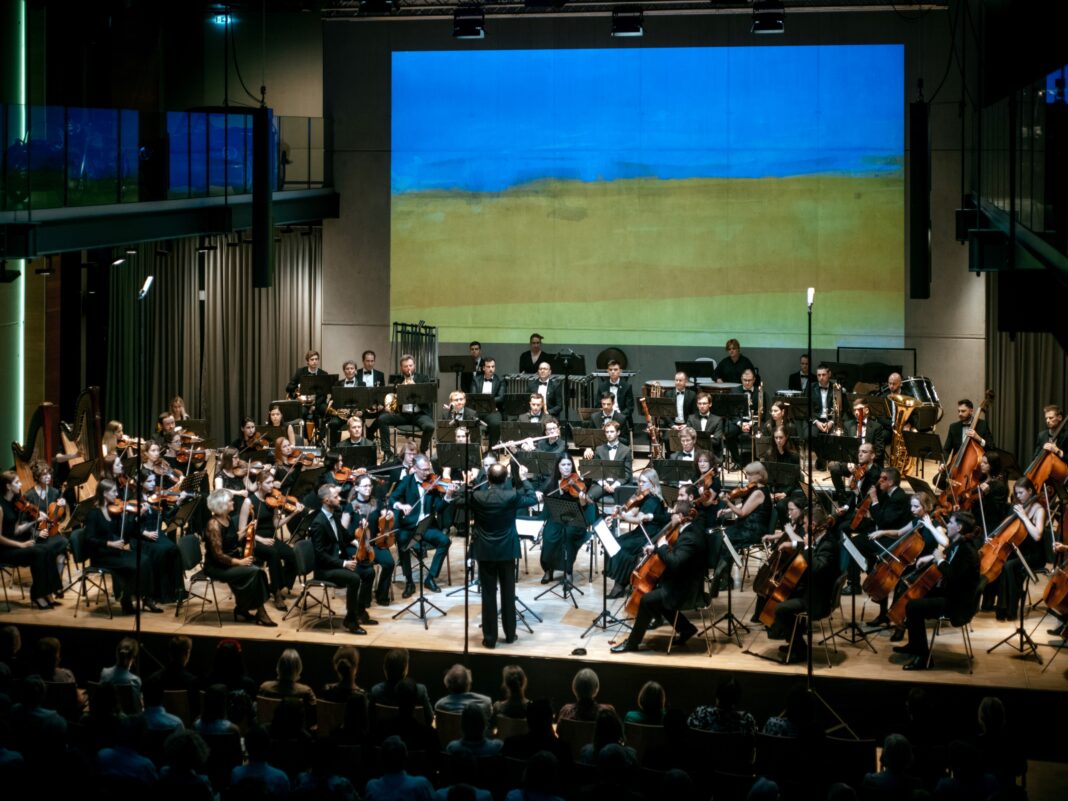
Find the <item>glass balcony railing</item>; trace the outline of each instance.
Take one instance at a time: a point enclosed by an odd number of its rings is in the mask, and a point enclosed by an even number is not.
[[[231,109],[149,113],[130,110],[40,106],[0,105],[0,212],[248,194],[252,191],[253,116]],[[325,187],[326,183],[325,127],[323,118],[271,117],[271,182],[276,191]]]

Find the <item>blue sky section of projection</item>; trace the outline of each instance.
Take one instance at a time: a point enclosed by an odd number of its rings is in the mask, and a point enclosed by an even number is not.
[[[498,51],[472,52],[399,52],[393,53],[392,192],[399,193],[433,190],[495,192],[547,178],[593,181],[643,177],[666,179],[704,177],[753,178],[819,174],[873,175],[901,170],[903,149],[904,47],[899,45]]]

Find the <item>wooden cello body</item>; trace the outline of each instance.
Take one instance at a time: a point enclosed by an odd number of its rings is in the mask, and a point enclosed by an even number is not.
[[[888,619],[896,626],[901,626],[905,623],[907,605],[910,601],[924,598],[942,579],[941,569],[933,562],[910,579],[906,580],[908,587],[889,608],[887,614]]]
[[[972,490],[984,481],[980,465],[985,453],[985,448],[965,433],[962,444],[955,456],[952,464],[948,469],[946,488],[938,499],[938,506],[947,514],[957,509],[970,509],[978,497],[978,493]],[[994,397],[993,391],[988,389],[983,400],[974,416],[968,431],[972,431]]]
[[[642,596],[656,588],[667,566],[655,550],[643,557],[632,572],[631,577],[632,592],[625,606],[626,614],[636,618]],[[659,532],[654,542],[666,541],[669,548],[673,547],[678,538],[681,527],[696,517],[696,509],[691,509],[691,513],[678,524],[670,523]]]
[[[801,578],[808,569],[808,564],[801,547],[787,554],[777,548],[771,562],[771,568],[762,586],[757,589],[757,593],[766,599],[759,618],[762,625],[771,626],[774,622],[775,610],[779,604],[789,599],[793,594]]]
[[[862,585],[862,591],[875,601],[879,602],[888,598],[906,570],[922,555],[924,546],[924,536],[918,528],[898,538],[890,547],[887,554],[881,556],[878,564],[870,571]]]

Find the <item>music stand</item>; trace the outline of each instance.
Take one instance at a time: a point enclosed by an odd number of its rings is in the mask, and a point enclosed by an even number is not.
[[[763,463],[768,473],[768,487],[792,487],[800,483],[801,469],[799,464],[782,463],[766,461]]]
[[[748,405],[746,393],[712,393],[711,398],[711,412],[727,420],[731,420],[748,416]],[[754,415],[756,410],[754,405]]]
[[[465,420],[458,423],[438,421],[436,424],[435,436],[438,444],[439,457],[442,445],[449,444],[456,444],[456,433],[458,429],[462,427],[467,429],[469,437],[474,439],[479,430],[480,421],[476,420]],[[477,464],[481,464],[480,457]]]
[[[442,470],[447,467],[460,473],[461,477],[466,476],[472,466],[481,466],[481,450],[478,444],[470,443],[462,444],[454,442],[444,443],[439,440],[437,455],[439,464]],[[451,596],[461,591],[465,593],[465,618],[469,617],[467,613],[469,605],[469,591],[472,586],[480,589],[480,583],[475,574],[475,564],[470,552],[473,533],[471,517],[471,498],[472,490],[465,480],[463,485],[466,532],[464,538],[464,552],[465,579],[463,587],[452,590],[447,595]],[[465,623],[465,653],[467,649],[467,623]]]
[[[455,373],[455,390],[461,390],[461,375],[466,372],[473,373],[474,365],[470,356],[466,354],[460,354],[462,355],[438,356],[438,370],[439,374]]]
[[[662,483],[673,482],[692,481],[697,475],[695,461],[661,459],[659,460],[650,460],[649,466],[655,470]]]
[[[313,395],[317,399],[325,396],[329,394],[331,388],[338,383],[338,374],[327,373],[320,370],[319,374],[302,376],[299,386],[301,395]]]
[[[544,477],[552,475],[557,461],[559,458],[558,454],[542,451],[527,451],[519,450],[513,455],[519,462],[527,468],[530,475]]]
[[[734,638],[741,649],[742,645],[738,629],[750,632],[749,627],[734,615],[732,603],[733,585],[733,578],[728,575],[727,600],[727,607],[725,613],[711,623],[711,627],[717,631],[725,634],[729,639]],[[730,557],[736,567],[740,570],[742,566],[742,559],[730,540],[725,526],[718,526],[717,530]],[[726,622],[726,627],[721,629],[719,624]]]
[[[77,503],[71,511],[71,517],[66,529],[72,531],[77,528],[84,527],[85,521],[89,513],[96,505],[95,498],[87,498],[87,499]]]
[[[1011,543],[1017,557],[1025,572],[1024,585],[1020,592],[1018,626],[1005,638],[988,649],[986,653],[991,653],[1003,645],[1007,645],[1022,655],[1033,655],[1041,665],[1043,661],[1035,642],[1025,628],[1026,609],[1030,583],[1037,582],[1037,578],[1015,543]],[[1014,637],[1019,639],[1018,643],[1013,642]]]
[[[684,372],[693,384],[697,378],[705,378],[714,380],[717,363],[714,361],[705,360],[701,361],[685,361],[677,360],[675,363],[675,373]]]
[[[428,630],[428,607],[446,616],[446,612],[425,597],[425,580],[428,570],[425,560],[427,553],[427,549],[423,547],[423,537],[431,524],[432,516],[427,516],[417,526],[411,538],[403,549],[398,548],[399,556],[405,558],[414,553],[420,572],[418,597],[391,617],[395,620],[408,612],[424,622],[424,630]],[[413,610],[418,606],[418,611]]]
[[[507,421],[501,423],[501,434],[503,442],[514,442],[543,435],[544,429],[542,423]]]
[[[282,426],[262,425],[256,425],[256,433],[262,435],[263,441],[266,441],[268,449],[273,449],[275,441],[280,437],[287,438],[288,434],[287,430]]]
[[[299,498],[310,492],[316,491],[320,483],[320,478],[326,470],[325,466],[322,467],[303,469],[294,482],[292,490],[289,494]]]
[[[204,438],[208,436],[208,427],[206,419],[189,418],[178,422],[183,433],[189,433]]]
[[[66,482],[69,488],[75,489],[85,483],[95,472],[98,461],[94,459],[78,463],[70,468]]]
[[[301,418],[303,410],[303,404],[300,400],[281,399],[270,402],[269,407],[277,406],[282,413],[283,420],[289,420]]]
[[[816,441],[816,452],[828,461],[836,461],[844,463],[856,463],[860,445],[862,441],[857,437],[826,435],[821,435]]]
[[[577,499],[556,497],[544,497],[544,506],[550,521],[558,523],[564,530],[562,538],[564,567],[562,571],[562,578],[553,585],[536,596],[534,600],[538,600],[543,596],[551,593],[565,600],[570,600],[577,610],[578,605],[574,595],[575,591],[584,596],[582,591],[575,586],[569,577],[569,538],[566,530],[568,526],[576,521],[581,521],[585,529],[585,520],[582,514],[580,503]]]
[[[630,624],[624,619],[617,618],[607,610],[607,561],[621,550],[617,538],[619,523],[618,517],[613,518],[611,529],[606,518],[602,518],[594,525],[594,531],[597,538],[601,542],[603,563],[602,576],[602,610],[582,634],[580,638],[585,638],[595,627],[605,631],[610,627],[622,626],[631,629]],[[637,487],[631,486],[628,495],[633,494]],[[625,502],[617,500],[617,505]],[[624,489],[620,486],[619,491]]]
[[[422,383],[418,384],[398,384],[395,388],[397,408],[403,412],[404,407],[410,405],[416,407],[431,407],[436,403],[437,387],[435,383]],[[422,413],[420,409],[416,414]]]
[[[676,421],[676,408],[677,406],[675,398],[659,397],[645,398],[645,401],[651,417],[655,419],[666,419]]]
[[[903,431],[902,435],[908,455],[916,459],[920,468],[920,476],[924,475],[923,465],[926,458],[933,456],[936,462],[942,463],[942,445],[936,433],[930,432],[923,432]]]
[[[607,438],[603,429],[592,428],[572,427],[571,433],[572,433],[576,449],[582,449],[589,448],[593,451],[599,446],[607,443]],[[585,461],[582,468],[586,467]]]
[[[855,590],[851,596],[851,616],[849,621],[843,621],[843,626],[836,632],[832,633],[831,638],[841,636],[853,645],[862,640],[873,652],[877,653],[863,628],[857,623],[856,612],[856,601],[857,593]],[[843,531],[841,535],[842,539],[842,546],[857,565],[862,573],[866,574],[870,571],[866,559],[853,542],[848,533]],[[825,643],[826,638],[820,644]]]
[[[338,447],[338,451],[342,465],[349,467],[353,469],[365,468],[369,469],[377,465],[375,445],[369,446],[354,446]]]
[[[529,410],[530,393],[507,393],[504,398],[502,412],[508,416],[517,417]],[[503,426],[502,428],[502,437],[503,435]]]
[[[384,404],[387,387],[375,386],[377,387],[357,386],[355,387],[336,387],[335,401],[340,399],[346,406],[351,406],[364,411],[371,409],[376,409]]]

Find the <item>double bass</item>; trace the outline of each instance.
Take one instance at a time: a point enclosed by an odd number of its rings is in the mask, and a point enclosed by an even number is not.
[[[967,433],[976,429],[974,428],[994,397],[993,391],[988,389],[980,406],[973,416],[972,423],[962,434],[962,444],[958,449],[951,465],[947,466],[946,488],[938,499],[938,506],[947,514],[958,508],[963,509],[970,509],[979,494],[972,491],[985,480],[979,467],[986,449]]]
[[[632,593],[625,606],[626,613],[632,617],[636,617],[642,596],[656,588],[667,567],[656,551],[654,550],[642,558],[631,574]],[[670,522],[654,537],[654,543],[664,539],[669,548],[673,547],[683,526],[697,518],[697,508],[692,506],[690,510],[678,523]]]

